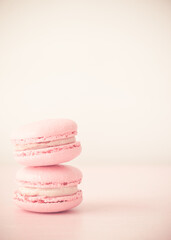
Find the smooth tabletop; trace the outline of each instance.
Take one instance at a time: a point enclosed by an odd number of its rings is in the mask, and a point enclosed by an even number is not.
[[[41,214],[24,211],[15,206],[12,200],[12,194],[15,187],[15,176],[16,170],[21,166],[0,166],[0,178],[1,182],[0,187],[1,194],[0,201],[0,240],[44,240],[46,239],[51,240],[62,239],[71,240],[86,240],[90,239],[125,240],[171,240],[171,166],[132,166],[112,166],[106,167],[102,166],[84,167],[79,167],[83,173],[83,181],[80,187],[83,191],[83,195],[84,199],[82,204],[78,207],[72,210],[66,212],[49,214]]]

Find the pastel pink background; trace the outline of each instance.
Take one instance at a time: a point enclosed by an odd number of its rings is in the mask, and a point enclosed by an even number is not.
[[[14,189],[14,179],[16,168],[6,167],[1,167],[0,172],[0,179],[1,183],[0,188],[1,195],[0,202],[0,240],[39,240],[44,240],[48,239],[53,240],[59,239],[74,240],[101,239],[135,240],[139,239],[144,240],[171,240],[171,168],[167,166],[116,166],[114,167],[86,167],[82,168],[84,175],[84,179],[81,185],[84,195],[84,201],[79,207],[67,212],[50,214],[40,214],[28,212],[19,209],[12,203],[12,189]]]
[[[171,240],[171,152],[170,142],[171,130],[171,96],[170,92],[171,86],[171,2],[167,0],[150,1],[104,0],[66,0],[62,1],[34,0],[0,0],[0,107],[1,111],[0,128],[0,240],[64,240],[87,240],[91,239],[124,240]],[[36,214],[23,211],[15,207],[12,201],[12,193],[15,186],[15,174],[18,167],[13,158],[10,136],[12,130],[21,125],[47,118],[69,118],[75,120],[78,124],[78,138],[81,142],[83,147],[82,154],[70,163],[82,170],[84,176],[82,185],[84,200],[81,206],[71,211],[57,214]]]
[[[167,0],[151,0],[147,1],[141,0],[81,0],[50,0],[0,0],[0,64],[1,68],[0,75],[0,108],[2,113],[0,120],[0,143],[1,147],[0,158],[0,163],[11,163],[13,158],[9,139],[12,130],[24,124],[50,118],[69,118],[75,120],[78,124],[78,140],[82,140],[83,152],[81,159],[74,160],[74,164],[98,164],[133,163],[171,163],[171,153],[170,142],[171,130],[170,126],[171,118],[171,96],[170,92],[171,86],[171,43],[171,2]]]

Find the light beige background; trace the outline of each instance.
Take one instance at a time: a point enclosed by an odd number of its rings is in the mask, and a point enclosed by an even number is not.
[[[64,117],[76,120],[79,126],[79,137],[83,146],[83,151],[81,156],[72,163],[77,164],[160,163],[169,163],[171,159],[171,107],[171,5],[170,1],[80,1],[48,1],[30,0],[20,1],[0,0],[0,106],[1,112],[0,123],[0,143],[1,147],[0,158],[0,163],[13,163],[12,150],[9,138],[12,129],[26,123],[42,119]]]

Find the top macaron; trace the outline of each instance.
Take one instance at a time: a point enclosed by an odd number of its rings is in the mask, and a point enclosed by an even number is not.
[[[77,134],[77,124],[73,121],[69,119],[49,119],[33,123],[22,126],[12,133],[11,139],[15,147],[14,154],[16,160],[20,163],[26,166],[43,166],[54,165],[72,160],[80,154],[81,150],[81,143],[76,141],[75,137]]]

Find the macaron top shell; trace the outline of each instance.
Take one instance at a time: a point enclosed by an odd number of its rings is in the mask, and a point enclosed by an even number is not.
[[[80,183],[82,178],[82,174],[80,170],[74,167],[67,165],[58,165],[54,166],[36,167],[26,167],[22,169],[21,169],[17,172],[16,179],[18,183],[27,186],[33,186],[45,188],[53,187],[70,186],[76,185]]]
[[[49,140],[53,140],[54,135],[55,136],[59,139],[61,139],[65,137],[69,137],[77,134],[77,124],[73,121],[69,119],[46,119],[48,120],[44,120],[29,124],[22,126],[12,133],[11,137],[12,141],[13,141],[20,144],[22,143],[29,142],[39,142],[47,140],[45,139],[50,137],[53,138]]]

